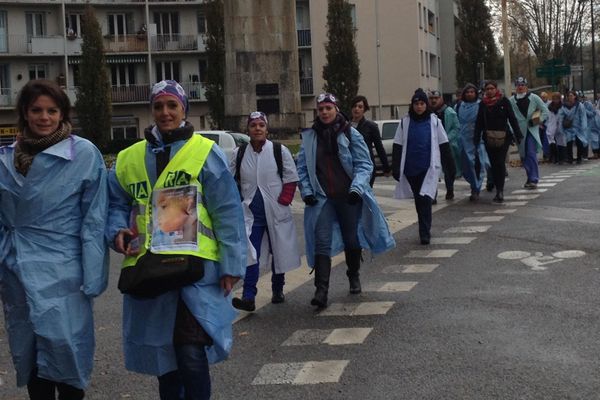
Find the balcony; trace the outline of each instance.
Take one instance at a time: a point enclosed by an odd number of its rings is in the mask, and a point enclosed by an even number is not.
[[[113,104],[142,103],[147,103],[149,100],[152,84],[135,84],[137,85],[119,86],[111,86],[111,99]],[[186,92],[190,101],[206,101],[205,93],[205,89],[201,83],[197,82],[182,82],[180,83]],[[69,87],[66,91],[71,103],[74,105],[76,101],[76,97],[77,87]],[[8,105],[14,106],[14,99],[13,103]],[[2,102],[0,106],[5,106]],[[0,100],[4,97],[0,96]]]
[[[0,45],[0,54],[5,54],[9,53],[14,54],[27,54],[50,55],[64,55],[64,37],[60,36],[35,36],[31,37],[26,35],[6,35],[4,41]]]
[[[298,47],[311,47],[311,31],[308,29],[304,30],[297,30],[298,43]]]
[[[1,88],[0,91],[0,107],[13,107],[16,103],[16,97],[17,97],[16,93],[13,93],[11,88]]]
[[[307,78],[300,78],[300,94],[303,95],[313,95],[313,79],[314,78],[311,77]]]
[[[147,39],[146,35],[139,35],[136,34],[132,35],[121,35],[117,36],[109,35],[105,35],[103,44],[104,46],[105,52],[109,53],[128,52],[146,52],[148,49],[147,43]]]
[[[151,47],[152,51],[205,51],[205,35],[188,35],[173,34],[169,35],[153,35],[151,38]]]

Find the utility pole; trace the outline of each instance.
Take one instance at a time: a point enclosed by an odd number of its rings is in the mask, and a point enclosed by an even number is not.
[[[504,74],[505,96],[510,98],[512,85],[511,81],[510,58],[509,49],[508,24],[507,7],[507,0],[502,0],[502,28],[503,42],[504,64]]]
[[[596,78],[597,80],[596,74],[595,41],[594,13],[594,0],[591,0],[591,32],[592,38],[591,36],[592,62],[592,69],[593,91],[593,99],[592,104],[596,104],[597,97],[596,86]]]
[[[381,81],[380,58],[380,49],[381,45],[380,43],[379,20],[379,1],[375,0],[375,14],[376,36],[376,53],[377,75],[377,87],[378,103],[378,107],[377,118],[382,120],[381,103]]]

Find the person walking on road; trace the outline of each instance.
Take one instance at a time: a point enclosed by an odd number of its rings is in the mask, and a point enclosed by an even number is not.
[[[335,96],[329,93],[323,93],[318,96],[316,101],[318,116],[312,127],[302,132],[302,141],[297,163],[300,192],[305,203],[304,224],[307,264],[314,268],[316,292],[310,303],[319,308],[327,307],[332,257],[343,250],[345,254],[350,290],[351,294],[361,293],[361,285],[359,275],[362,248],[370,249],[373,254],[381,253],[394,247],[395,243],[369,184],[373,167],[367,146],[361,134],[354,129],[339,110]]]
[[[510,101],[515,115],[519,123],[519,127],[524,137],[519,146],[520,157],[527,175],[527,180],[523,187],[526,189],[535,189],[539,180],[538,160],[537,155],[539,150],[542,149],[542,144],[539,134],[539,125],[547,119],[548,113],[547,107],[543,100],[535,94],[528,91],[528,81],[523,77],[518,77],[515,82],[516,92],[514,96],[511,96]]]
[[[125,367],[130,371],[157,376],[160,400],[210,398],[211,388],[209,364],[226,359],[232,344],[232,324],[236,315],[229,294],[233,286],[244,274],[246,259],[246,236],[239,194],[225,156],[215,143],[194,133],[194,128],[186,119],[188,100],[183,88],[176,81],[166,80],[153,85],[150,100],[154,124],[144,131],[145,139],[120,152],[109,175],[110,207],[107,235],[115,250],[125,255],[118,286],[124,294],[123,305],[123,330]],[[160,271],[165,277],[154,282],[143,271]],[[173,275],[185,267],[185,273]]]
[[[562,96],[558,91],[551,94],[551,101],[548,105],[549,115],[548,113],[548,118],[545,122],[546,132],[550,145],[550,161],[555,164],[563,164],[566,158],[566,137],[564,131],[559,128],[559,113],[562,107]]]
[[[298,179],[295,163],[289,150],[283,145],[268,140],[268,119],[263,112],[254,112],[249,115],[247,122],[247,130],[250,137],[250,145],[242,145],[235,150],[230,165],[230,170],[238,182],[243,206],[247,233],[250,241],[249,251],[250,261],[245,273],[242,298],[234,297],[232,303],[235,308],[250,312],[255,310],[255,302],[261,257],[268,259],[267,249],[272,256],[271,272],[272,296],[271,302],[275,304],[284,302],[284,294],[285,272],[295,269],[301,265],[300,255],[296,238],[296,229],[290,205],[293,199]]]
[[[450,200],[454,199],[454,180],[463,173],[460,170],[460,139],[459,137],[460,127],[457,115],[453,108],[449,107],[445,104],[444,99],[439,91],[435,90],[429,94],[429,103],[432,110],[441,122],[446,132],[448,140],[449,141],[455,168],[455,173],[450,175],[449,171],[444,170],[444,179],[446,190],[445,200]]]
[[[479,200],[479,196],[486,170],[489,169],[489,162],[483,142],[475,146],[473,140],[476,120],[479,107],[479,102],[477,94],[477,87],[469,83],[464,88],[461,97],[461,101],[457,104],[456,109],[460,126],[461,166],[463,176],[470,186],[471,192],[469,200],[475,202]]]
[[[403,117],[397,129],[394,139],[392,163],[392,174],[397,183],[394,198],[401,199],[413,197],[418,217],[420,243],[427,246],[430,242],[430,234],[432,219],[432,201],[436,195],[438,181],[442,168],[453,176],[455,171],[450,145],[442,123],[428,106],[428,99],[426,93],[421,89],[417,89],[412,97],[408,115]]]
[[[373,152],[373,147],[375,148],[382,165],[382,170],[385,176],[389,176],[390,170],[386,152],[383,146],[379,129],[376,123],[365,118],[365,114],[370,108],[366,97],[359,95],[354,98],[351,103],[352,119],[351,123],[353,127],[361,133],[365,142],[367,145],[373,166],[373,172],[369,183],[372,188],[376,177],[376,171],[375,156]]]
[[[56,390],[60,399],[73,400],[83,399],[91,376],[95,347],[93,312],[93,298],[104,292],[108,282],[107,246],[103,236],[108,205],[107,176],[104,160],[96,147],[90,142],[71,133],[70,115],[71,107],[67,95],[55,82],[46,80],[31,80],[21,89],[16,106],[18,134],[15,144],[0,148],[0,291],[4,308],[5,323],[18,386],[26,385],[31,400],[54,399]]]
[[[559,118],[558,129],[565,135],[566,139],[567,162],[571,165],[574,161],[573,150],[574,141],[577,147],[577,156],[576,160],[577,164],[581,164],[587,145],[587,118],[584,106],[578,100],[577,91],[569,90],[559,114]]]
[[[586,111],[587,122],[588,128],[587,137],[589,145],[595,158],[597,158],[600,153],[600,123],[600,115],[599,111],[595,108],[591,101],[585,100],[585,96],[583,96],[582,104],[583,104]],[[587,158],[589,151],[588,153],[587,148],[584,152],[584,158]]]
[[[523,137],[510,102],[498,89],[496,81],[490,80],[485,83],[484,87],[485,93],[479,107],[473,140],[475,146],[478,147],[482,139],[490,162],[491,179],[496,190],[496,194],[493,201],[501,204],[504,200],[503,192],[505,180],[506,169],[506,165],[505,161],[509,146],[514,140],[518,145]]]

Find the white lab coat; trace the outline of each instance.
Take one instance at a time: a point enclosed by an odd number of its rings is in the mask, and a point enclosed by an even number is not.
[[[436,193],[440,174],[442,169],[439,145],[448,142],[447,135],[440,120],[432,113],[430,118],[431,128],[431,161],[419,194],[423,196],[428,196],[433,199]],[[400,169],[400,179],[395,188],[394,198],[401,199],[412,198],[413,194],[407,179],[404,174],[404,167],[406,158],[408,133],[410,118],[407,114],[398,126],[394,139],[394,144],[402,145],[402,155]]]
[[[260,189],[263,198],[269,236],[264,234],[261,247],[261,265],[267,264],[269,253],[273,257],[275,273],[284,273],[300,266],[301,262],[296,229],[292,213],[291,206],[280,205],[277,200],[285,183],[299,181],[294,161],[290,152],[286,147],[282,145],[282,161],[283,167],[282,178],[278,175],[276,162],[273,153],[273,143],[267,139],[260,153],[256,153],[250,144],[248,144],[241,162],[240,170],[241,194],[243,198],[242,204],[244,213],[246,231],[249,239],[254,219],[249,207],[257,189]],[[248,266],[256,263],[256,251],[248,239]],[[234,151],[230,166],[231,173],[235,175],[235,165],[239,148]],[[271,243],[271,247],[269,250],[269,238]]]

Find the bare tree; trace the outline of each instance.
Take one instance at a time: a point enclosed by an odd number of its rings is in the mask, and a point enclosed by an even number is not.
[[[511,0],[509,4],[509,23],[512,29],[518,32],[518,37],[525,39],[531,50],[536,56],[539,62],[551,59],[561,59],[568,63],[574,62],[577,58],[577,52],[580,46],[581,34],[585,38],[588,34],[590,26],[589,0]],[[499,4],[497,0],[494,8],[498,11]]]

